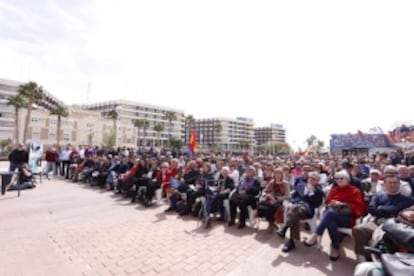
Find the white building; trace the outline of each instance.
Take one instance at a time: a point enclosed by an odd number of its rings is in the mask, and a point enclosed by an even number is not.
[[[271,124],[270,127],[260,127],[254,128],[254,135],[256,142],[257,140],[257,145],[260,145],[272,143],[284,143],[286,140],[286,131],[281,124]]]
[[[144,136],[144,130],[140,130],[140,136],[135,143],[137,145],[138,143],[143,146],[162,146],[166,145],[169,138],[169,122],[166,117],[166,112],[174,112],[177,119],[172,121],[171,130],[171,136],[174,138],[184,140],[185,130],[184,126],[185,124],[185,118],[183,110],[131,101],[121,100],[114,101],[102,102],[98,103],[78,106],[81,108],[89,110],[99,111],[103,117],[108,117],[108,113],[113,110],[117,111],[118,115],[118,119],[121,123],[128,124],[128,123],[132,125],[135,119],[145,119],[149,122],[149,126]],[[163,132],[158,133],[153,129],[156,124],[161,124],[164,128]],[[122,144],[120,140],[118,144]]]
[[[245,151],[250,150],[254,143],[253,139],[254,135],[253,130],[253,120],[249,118],[239,117],[235,119],[227,118],[215,118],[197,119],[194,126],[197,134],[197,143],[201,149],[216,149],[228,151]]]

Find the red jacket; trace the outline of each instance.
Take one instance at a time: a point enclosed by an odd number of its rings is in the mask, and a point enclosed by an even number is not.
[[[156,177],[156,181],[161,184],[161,186],[164,191],[168,191],[170,188],[170,181],[172,177],[172,173],[171,170],[168,169],[164,175],[162,170],[163,169],[159,170]]]
[[[353,186],[350,185],[343,187],[336,186],[332,189],[326,202],[328,205],[332,200],[336,200],[348,204],[352,210],[351,221],[351,227],[355,226],[355,219],[362,216],[366,213],[367,207],[363,195],[359,189]]]
[[[45,158],[47,162],[55,162],[57,160],[58,156],[57,152],[55,151],[48,150],[46,153]]]
[[[124,174],[121,178],[122,181],[126,181],[127,180],[131,177],[133,177],[136,173],[138,169],[138,166],[135,166],[133,167]]]

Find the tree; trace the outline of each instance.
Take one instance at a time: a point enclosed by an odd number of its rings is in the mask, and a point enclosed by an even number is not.
[[[115,131],[115,146],[119,146],[118,145],[117,137],[118,127],[117,123],[119,115],[116,109],[112,109],[107,113],[107,117],[113,120],[113,128]]]
[[[134,125],[137,129],[137,146],[140,146],[140,142],[139,138],[140,134],[140,128],[141,130],[144,126],[144,119],[137,119],[133,120],[133,122]]]
[[[114,129],[111,129],[109,133],[105,133],[104,137],[103,138],[103,142],[106,147],[111,148],[115,146],[116,140],[116,134]]]
[[[153,128],[153,130],[157,132],[158,139],[160,143],[161,146],[161,136],[160,138],[161,132],[165,131],[164,130],[164,126],[161,124],[155,124]]]
[[[24,97],[20,94],[16,94],[18,95],[10,96],[7,100],[7,105],[12,106],[14,107],[15,111],[15,143],[18,144],[19,142],[19,110],[27,105]]]
[[[57,132],[56,136],[57,142],[57,146],[59,146],[61,137],[60,138],[61,128],[61,118],[63,117],[65,118],[69,116],[68,110],[64,105],[60,104],[58,104],[51,109],[50,114],[51,115],[56,115],[57,117]]]
[[[173,137],[171,141],[171,147],[176,149],[179,150],[184,146],[184,142],[180,139],[175,138]]]
[[[0,140],[0,153],[10,152],[12,149],[12,141],[9,137],[8,139]]]
[[[113,128],[116,129],[116,122],[118,118],[118,112],[114,109],[110,110],[107,114],[107,117],[113,120]]]
[[[321,153],[324,146],[324,142],[321,140],[317,140],[317,144],[316,146],[318,153]]]
[[[150,123],[147,119],[143,119],[143,124],[142,128],[143,128],[144,141],[146,141],[147,131],[147,130],[149,127]]]
[[[312,134],[309,138],[306,139],[306,142],[308,146],[308,148],[312,148],[314,146],[317,139],[317,137],[316,136]]]
[[[168,134],[169,136],[169,146],[171,146],[171,139],[172,125],[172,121],[173,121],[177,120],[177,116],[176,112],[171,111],[167,111],[165,114],[165,118],[168,120],[169,126]]]
[[[32,81],[25,84],[20,85],[17,89],[18,93],[27,99],[28,103],[27,104],[27,112],[25,121],[23,139],[23,143],[26,143],[28,132],[29,125],[31,118],[31,113],[33,108],[33,104],[37,103],[41,100],[42,100],[44,96],[43,92],[43,88],[40,86],[35,82]]]

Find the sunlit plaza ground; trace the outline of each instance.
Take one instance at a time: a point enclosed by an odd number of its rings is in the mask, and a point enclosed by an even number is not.
[[[212,229],[206,231],[197,219],[190,217],[181,218],[174,214],[164,214],[166,204],[145,208],[128,200],[98,188],[92,188],[83,184],[65,182],[59,179],[51,180],[43,179],[36,189],[22,191],[21,197],[17,198],[17,192],[9,192],[0,197],[0,241],[1,245],[0,258],[0,275],[308,275],[352,275],[355,264],[355,257],[352,251],[352,240],[348,237],[344,239],[341,259],[336,262],[329,261],[329,240],[326,233],[323,240],[323,249],[307,248],[298,243],[296,249],[289,254],[281,253],[282,241],[274,234],[266,233],[267,222],[262,222],[258,228],[247,228],[240,230],[235,227],[227,227],[220,223],[214,223]],[[8,164],[1,162],[0,170],[5,170]],[[303,231],[302,237],[306,237],[309,233]]]

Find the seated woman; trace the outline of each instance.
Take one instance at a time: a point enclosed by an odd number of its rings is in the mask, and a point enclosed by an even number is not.
[[[314,217],[315,209],[322,205],[324,194],[320,185],[318,184],[320,181],[318,172],[310,172],[307,183],[303,183],[296,185],[286,206],[286,219],[284,223],[276,233],[283,239],[284,239],[288,229],[290,229],[290,239],[286,242],[282,248],[282,252],[287,252],[295,248],[294,240],[300,240],[300,220]]]
[[[126,191],[125,188],[126,183],[132,179],[137,172],[139,168],[140,161],[137,157],[134,162],[132,167],[124,174],[120,175],[119,179],[117,183],[116,192],[117,194],[121,194],[121,193]]]
[[[317,239],[322,236],[323,232],[327,229],[332,243],[330,257],[333,262],[339,259],[339,252],[340,238],[337,231],[338,227],[354,227],[356,218],[363,216],[366,212],[367,209],[363,194],[357,187],[350,185],[350,175],[344,170],[343,170],[335,174],[335,178],[337,185],[334,186],[331,191],[326,202],[327,210],[322,217],[315,231],[308,240],[303,243],[309,247],[314,245],[317,243]]]
[[[256,216],[261,218],[264,217],[269,223],[268,228],[268,232],[272,233],[274,229],[278,228],[275,223],[276,219],[278,223],[282,223],[283,217],[283,201],[289,197],[290,191],[290,185],[284,179],[283,171],[281,168],[277,168],[273,173],[273,178],[268,184],[263,192],[258,204],[256,212]]]
[[[156,190],[160,188],[167,194],[169,193],[170,189],[170,181],[172,176],[172,172],[169,168],[169,163],[164,161],[161,165],[159,170],[157,170],[156,163],[151,164],[152,167],[150,171],[151,175],[151,180],[148,181],[147,185],[147,189],[146,198],[147,202],[151,202]],[[155,179],[154,177],[155,174]]]
[[[33,177],[32,173],[29,168],[27,163],[23,163],[20,167],[17,182],[16,184],[9,186],[8,191],[15,190],[29,189],[32,188],[37,187],[33,183]]]
[[[248,213],[247,207],[251,205],[253,209],[256,209],[256,196],[258,196],[260,189],[260,183],[255,177],[256,172],[254,166],[250,166],[246,168],[244,176],[238,186],[237,190],[230,199],[230,220],[227,226],[231,226],[235,224],[235,220],[237,209],[238,207],[240,210],[239,224],[238,228],[241,229],[245,227],[245,221],[247,217]]]

